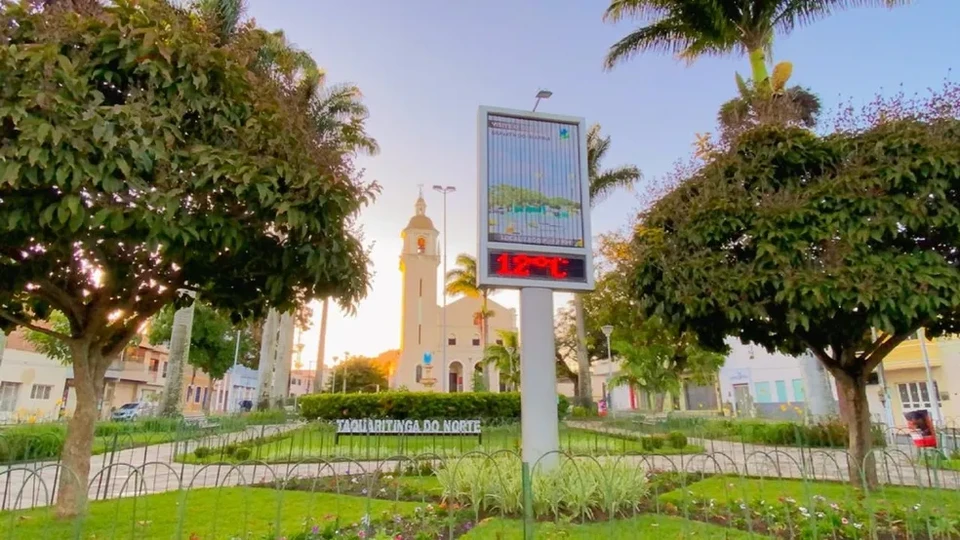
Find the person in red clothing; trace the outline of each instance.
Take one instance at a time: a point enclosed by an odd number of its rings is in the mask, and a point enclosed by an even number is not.
[[[911,436],[915,445],[919,448],[936,448],[937,446],[935,431],[931,417],[927,410],[916,410],[904,413],[904,416],[911,431]]]

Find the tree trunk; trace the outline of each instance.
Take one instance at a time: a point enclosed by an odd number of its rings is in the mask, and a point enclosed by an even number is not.
[[[848,429],[849,477],[851,483],[855,485],[862,485],[869,489],[875,488],[878,484],[875,455],[871,452],[872,440],[870,414],[866,391],[866,377],[853,377],[841,372],[834,372],[841,398],[844,402],[843,417]]]
[[[269,402],[269,396],[272,391],[273,371],[275,366],[277,334],[279,329],[280,313],[271,308],[263,324],[260,355],[258,370],[258,380],[254,406],[258,409],[263,401]]]
[[[752,76],[754,87],[758,89],[762,87],[761,85],[770,85],[768,71],[766,63],[766,54],[762,47],[749,52],[749,58],[752,72]]]
[[[318,347],[316,361],[314,385],[314,393],[318,393],[322,392],[324,373],[325,344],[327,329],[327,325],[329,305],[329,298],[324,298],[321,311],[321,320],[318,341]]]
[[[666,393],[664,392],[660,392],[656,394],[655,400],[654,411],[658,413],[663,412],[664,408]]]
[[[280,328],[278,336],[276,360],[271,397],[271,405],[275,404],[281,408],[285,405],[285,401],[289,393],[291,365],[296,321],[292,311],[284,314],[280,317]]]
[[[70,518],[82,514],[86,505],[92,449],[94,440],[95,424],[98,416],[99,404],[103,394],[104,378],[109,363],[103,359],[100,352],[93,350],[90,344],[78,344],[71,347],[71,352],[74,376],[74,386],[77,398],[77,404],[73,415],[67,425],[67,430],[61,457],[61,470],[56,503],[56,515],[62,518]]]
[[[485,354],[487,346],[489,345],[489,317],[487,312],[488,298],[488,294],[486,290],[481,291],[482,298],[481,315],[482,313],[481,322],[482,326],[481,330],[482,338],[482,350]],[[490,368],[487,362],[482,362],[482,378],[484,387],[486,391],[492,391],[491,387]]]
[[[585,314],[582,295],[580,294],[574,294],[575,318],[577,337],[578,388],[577,397],[580,406],[584,407],[589,409],[593,407],[592,392],[592,378],[590,372],[590,362],[586,346]]]
[[[182,396],[184,367],[188,361],[189,357],[190,342],[192,338],[192,328],[196,298],[195,293],[189,292],[194,298],[194,302],[188,307],[182,308],[176,311],[171,332],[170,351],[168,362],[167,376],[160,406],[160,414],[167,417],[171,417],[180,414],[183,403]]]
[[[203,402],[203,410],[204,414],[209,415],[214,394],[214,385],[215,381],[213,377],[208,375],[208,383],[207,390],[205,398]]]

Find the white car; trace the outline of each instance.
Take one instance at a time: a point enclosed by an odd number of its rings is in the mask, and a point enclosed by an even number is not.
[[[141,417],[149,415],[149,406],[147,403],[139,402],[131,402],[123,405],[112,413],[112,420],[117,421],[125,421],[134,420]]]

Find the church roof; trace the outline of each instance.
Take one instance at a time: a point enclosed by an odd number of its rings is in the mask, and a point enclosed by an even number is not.
[[[414,229],[436,231],[432,220],[425,215],[426,204],[423,198],[421,189],[420,194],[415,204],[415,214],[409,221],[405,229]]]

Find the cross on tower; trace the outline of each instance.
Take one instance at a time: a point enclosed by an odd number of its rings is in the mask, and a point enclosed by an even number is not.
[[[423,192],[423,188],[424,184],[418,184],[419,194],[419,195],[422,199]]]

